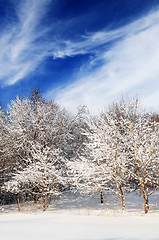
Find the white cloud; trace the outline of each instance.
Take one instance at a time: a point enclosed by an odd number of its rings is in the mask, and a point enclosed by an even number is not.
[[[44,43],[39,44],[38,41],[50,28],[45,28],[45,30],[39,26],[43,17],[44,17],[47,11],[48,5],[49,7],[50,0],[42,1],[31,0],[29,1],[25,0],[19,2],[19,5],[16,5],[14,10],[18,21],[12,23],[12,25],[9,23],[4,26],[0,37],[0,48],[1,52],[0,59],[0,81],[1,85],[11,85],[24,78],[31,72],[35,70],[35,69],[39,64],[48,54],[46,46],[44,46]]]
[[[153,11],[144,17],[115,30],[111,30],[103,29],[103,31],[91,33],[81,36],[79,41],[66,40],[57,38],[56,33],[59,28],[63,26],[62,22],[54,22],[47,27],[42,26],[42,19],[46,16],[51,0],[43,0],[39,1],[35,0],[15,1],[15,12],[17,17],[17,21],[7,25],[1,30],[0,41],[0,85],[11,85],[28,76],[48,56],[53,56],[53,59],[71,57],[80,54],[89,54],[92,56],[89,61],[82,65],[80,69],[76,69],[73,82],[65,87],[62,86],[47,93],[47,98],[53,98],[65,106],[70,109],[74,109],[79,105],[86,105],[93,110],[104,107],[113,101],[120,99],[121,95],[128,96],[133,96],[137,93],[142,97],[146,105],[157,109],[159,81],[159,70],[158,66],[159,58],[159,10]],[[65,25],[66,30],[71,25],[72,21],[77,21],[77,19],[70,19]],[[53,31],[52,38],[48,38],[50,31]],[[43,40],[45,35],[47,41]]]
[[[88,35],[79,42],[67,42],[64,49],[59,47],[59,49],[53,53],[54,57],[61,57],[72,56],[81,53],[95,53],[95,58],[88,65],[88,61],[84,67],[85,71],[77,73],[76,81],[64,88],[58,89],[55,97],[55,92],[50,91],[47,95],[50,98],[53,93],[56,100],[66,107],[73,110],[79,105],[87,105],[90,109],[94,111],[107,105],[114,101],[118,100],[122,96],[132,96],[138,94],[145,99],[145,105],[153,107],[156,111],[158,100],[158,94],[156,94],[156,89],[159,88],[159,69],[158,65],[159,61],[159,10],[156,10],[148,15],[114,31],[103,30],[103,31]],[[106,44],[115,39],[119,39],[109,48],[109,50],[104,47]],[[100,59],[102,63],[96,70],[93,70],[91,63],[96,64]]]

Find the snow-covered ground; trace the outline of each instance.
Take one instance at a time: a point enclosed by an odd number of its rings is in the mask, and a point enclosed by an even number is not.
[[[50,205],[46,212],[42,212],[38,206],[34,206],[32,202],[27,205],[21,205],[21,212],[19,213],[16,205],[4,206],[0,209],[0,240],[69,240],[120,240],[122,239],[137,240],[141,239],[146,240],[155,240],[159,239],[159,206],[155,205],[159,201],[158,191],[150,201],[156,206],[150,205],[150,212],[145,215],[143,209],[143,203],[142,198],[140,198],[135,194],[127,195],[126,202],[127,207],[125,212],[120,211],[120,203],[119,199],[109,199],[109,204],[111,201],[111,206],[106,202],[108,197],[106,196],[104,204],[100,204],[100,199],[98,195],[93,198],[83,198],[78,194],[66,194],[56,201]]]
[[[19,213],[15,214],[4,214],[0,215],[0,239],[5,240],[67,240],[89,240],[124,239],[151,239],[155,240],[159,239],[159,214],[138,215],[122,214],[115,214],[113,217],[113,214],[107,215],[94,215],[89,212],[89,215],[81,214],[83,215],[77,215],[77,213],[68,211],[66,213],[64,210],[59,212],[60,211],[32,214],[24,214]]]

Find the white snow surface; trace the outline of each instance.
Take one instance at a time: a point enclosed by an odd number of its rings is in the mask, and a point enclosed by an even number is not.
[[[159,213],[151,213],[146,215],[142,214],[122,213],[113,212],[113,211],[106,214],[99,214],[100,212],[92,212],[85,209],[85,212],[80,212],[68,210],[60,210],[51,212],[39,213],[32,213],[28,214],[24,213],[4,213],[0,215],[0,239],[7,240],[76,240],[108,240],[112,239],[116,240],[127,239],[131,240],[136,239],[151,239],[155,240],[159,239]]]

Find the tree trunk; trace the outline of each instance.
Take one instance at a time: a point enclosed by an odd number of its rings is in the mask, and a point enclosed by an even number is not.
[[[137,166],[138,181],[139,181],[141,191],[144,201],[144,208],[145,214],[147,214],[149,209],[148,195],[147,197],[144,190],[144,186],[141,182],[140,178],[139,167]],[[143,181],[143,177],[142,175],[142,179]]]
[[[121,184],[119,184],[120,196],[121,198],[122,210],[125,210],[125,201],[123,192]]]
[[[34,204],[37,204],[37,195],[35,194],[33,194]]]
[[[27,202],[27,198],[28,194],[29,193],[25,192],[24,199],[25,202]]]
[[[43,211],[47,210],[46,209],[46,200],[45,187],[43,186],[42,198],[43,204],[42,202]]]
[[[142,184],[140,184],[140,187],[141,191],[144,201],[144,208],[145,214],[147,214],[149,209],[148,195],[147,197],[144,191],[144,188]]]
[[[20,207],[18,194],[17,193],[16,198],[18,209],[19,213],[20,211]]]
[[[145,214],[148,213],[149,207],[148,197],[146,197],[146,199],[144,203],[144,206]]]
[[[103,192],[101,190],[100,199],[102,205],[103,202]]]
[[[144,208],[145,214],[147,214],[149,209],[149,207],[148,196],[147,198],[144,192],[143,187],[143,186],[139,187],[141,188],[141,190],[144,200]]]

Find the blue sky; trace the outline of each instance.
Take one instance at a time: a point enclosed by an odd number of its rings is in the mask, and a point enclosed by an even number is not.
[[[159,111],[159,104],[158,100],[159,92],[159,0],[40,0],[0,0],[0,103],[5,108],[9,102],[17,96],[26,96],[35,86],[43,89],[43,96],[47,99],[53,99],[73,112],[80,105],[86,105],[93,111],[100,110],[114,101],[118,101],[123,97],[130,97],[139,96],[146,107],[154,111]]]

